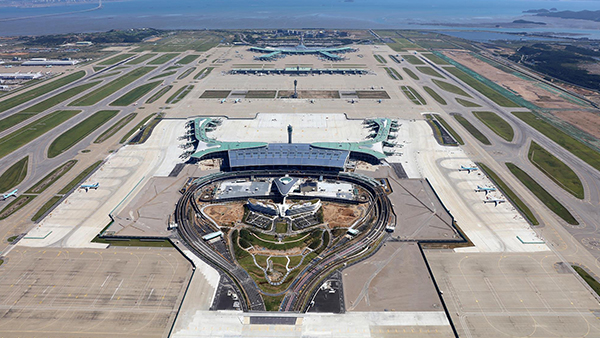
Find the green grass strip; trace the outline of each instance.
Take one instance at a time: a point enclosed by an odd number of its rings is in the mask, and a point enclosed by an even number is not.
[[[188,55],[184,57],[180,60],[176,62],[179,64],[188,64],[192,62],[197,59],[200,55]]]
[[[69,106],[90,106],[95,104],[138,79],[154,69],[156,67],[139,67],[132,71],[95,90],[79,99],[70,103]]]
[[[459,87],[444,81],[441,81],[436,79],[432,79],[433,82],[440,88],[451,93],[468,97],[472,97],[471,96],[461,88]]]
[[[449,65],[449,63],[444,60],[436,55],[427,53],[423,53],[422,55],[434,63],[438,65]]]
[[[584,280],[599,296],[600,294],[600,283],[582,268],[578,266],[574,265],[572,265],[572,267]]]
[[[466,100],[459,98],[455,98],[458,103],[465,107],[472,108],[482,107],[479,104]]]
[[[558,144],[593,167],[597,170],[600,170],[600,154],[596,151],[557,128],[545,121],[537,117],[532,112],[513,112],[514,115]]]
[[[477,167],[484,171],[484,172],[494,183],[494,184],[512,203],[532,225],[539,225],[539,223],[532,212],[529,208],[517,194],[512,191],[504,181],[502,181],[498,175],[485,165],[482,163],[476,163]]]
[[[78,124],[65,132],[55,139],[50,145],[48,151],[48,157],[51,158],[56,157],[72,147],[115,116],[120,112],[117,110],[103,110],[95,113]]]
[[[178,71],[172,71],[168,72],[164,72],[151,78],[150,80],[158,79],[161,78],[165,77],[170,76],[176,73]]]
[[[421,65],[425,64],[425,63],[414,55],[409,54],[405,54],[401,56],[408,62],[411,64],[416,65]]]
[[[482,122],[489,128],[499,136],[510,143],[514,139],[514,131],[510,124],[498,115],[492,112],[474,111],[473,114]]]
[[[163,87],[148,99],[146,102],[148,104],[152,103],[156,101],[162,97],[165,94],[173,87],[172,85],[168,85]]]
[[[464,142],[458,133],[445,121],[442,117],[437,114],[433,114],[436,116],[434,116],[443,126],[452,136],[460,145],[464,145]]]
[[[149,53],[140,56],[134,59],[127,62],[126,64],[129,65],[136,65],[140,64],[157,55],[156,53]]]
[[[180,54],[176,53],[167,53],[169,54],[164,54],[153,60],[148,63],[150,65],[160,65],[165,63],[176,57],[176,56]]]
[[[0,220],[6,219],[7,218],[22,208],[30,202],[35,198],[35,196],[29,195],[21,195],[4,207],[0,212]],[[13,206],[18,205],[17,208]]]
[[[568,223],[572,225],[578,225],[579,223],[565,207],[524,171],[514,164],[509,162],[505,164],[515,177],[516,177],[544,204],[552,211]]]
[[[157,81],[155,82],[147,83],[131,90],[127,93],[122,96],[108,105],[112,106],[127,106],[133,103],[138,100],[152,90],[158,86],[162,81]]]
[[[194,76],[194,80],[200,79],[205,77],[209,75],[214,68],[215,67],[207,67],[205,68],[204,68]]]
[[[37,98],[49,92],[64,86],[82,78],[85,76],[85,71],[79,71],[69,75],[40,86],[36,88],[12,97],[7,99],[0,102],[0,112],[3,112],[26,102],[32,99]]]
[[[51,172],[33,186],[24,193],[33,194],[38,194],[43,192],[56,181],[69,171],[77,162],[77,160],[69,160],[58,167]]]
[[[137,54],[129,53],[123,53],[125,54],[120,54],[105,60],[98,63],[98,65],[105,66],[112,65],[122,61],[135,55]]]
[[[470,133],[479,141],[483,144],[487,145],[491,145],[491,143],[488,138],[467,120],[461,115],[455,114],[457,115],[453,115],[456,120]]]
[[[529,159],[536,167],[557,184],[577,198],[582,199],[584,198],[584,188],[579,178],[573,170],[563,162],[534,141],[532,141],[529,149],[528,156]]]
[[[407,98],[412,102],[417,105],[424,105],[427,103],[426,102],[420,94],[413,88],[409,86],[401,86],[401,89]]]
[[[134,133],[138,131],[145,125],[147,121],[151,119],[157,113],[153,113],[146,117],[137,125],[133,128],[125,135],[123,137],[120,141],[121,144],[126,142]]]
[[[186,70],[181,74],[177,77],[177,80],[181,80],[185,78],[190,75],[190,74],[196,70],[196,67],[192,67]]]
[[[419,78],[413,71],[408,68],[403,68],[403,69],[411,78],[415,80],[419,80]]]
[[[393,68],[388,67],[384,67],[384,68],[389,76],[393,79],[396,80],[401,80],[403,79],[401,75]]]
[[[114,76],[119,74],[122,72],[120,71],[116,71],[114,72],[104,73],[103,75],[96,77],[93,78],[97,80],[101,79]]]
[[[388,62],[387,61],[383,56],[376,54],[374,54],[374,58],[380,63],[384,64]]]
[[[24,180],[27,175],[29,155],[20,160],[15,163],[5,171],[4,171],[0,177],[0,193],[5,193],[19,184]]]
[[[436,92],[431,88],[427,86],[423,86],[423,89],[435,100],[440,104],[443,105],[447,105],[447,102]]]
[[[62,196],[53,196],[37,211],[31,219],[33,222],[37,222],[45,213],[56,205],[62,198]]]
[[[93,171],[99,166],[102,164],[102,161],[98,161],[93,164],[84,170],[74,179],[70,182],[57,193],[62,195],[66,194],[79,184]]]
[[[440,78],[445,79],[445,77],[438,72],[432,68],[427,66],[419,66],[418,65],[417,70],[424,74],[431,76]]]
[[[64,110],[66,111],[60,110],[47,115],[17,130],[10,134],[0,138],[0,158],[5,156],[20,148],[33,140],[49,131],[81,112],[80,110]]]
[[[94,142],[95,143],[101,143],[111,137],[128,124],[132,120],[137,116],[137,113],[131,113],[124,117],[114,124],[100,135]]]
[[[178,90],[166,100],[166,103],[171,104],[173,104],[177,103],[183,99],[194,87],[193,85],[189,85],[183,87]]]
[[[483,83],[476,79],[459,69],[455,67],[446,67],[445,70],[452,74],[468,85],[482,94],[497,104],[503,107],[519,107],[519,105]]]
[[[97,243],[109,244],[112,246],[138,247],[173,247],[172,243],[167,239],[154,239],[150,240],[138,239],[106,239],[99,237],[97,237],[92,240],[92,242]]]

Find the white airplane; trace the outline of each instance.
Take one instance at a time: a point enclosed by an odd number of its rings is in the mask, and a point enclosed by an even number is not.
[[[239,103],[240,101],[240,99],[235,99],[234,103]]]
[[[2,194],[2,196],[1,196],[3,201],[9,198],[10,197],[17,197],[17,195],[18,189],[16,189],[6,194]]]
[[[478,168],[474,166],[470,167],[465,167],[461,165],[460,169],[458,170],[461,171],[468,171],[466,172],[471,173],[471,171],[475,171],[479,169]]]
[[[475,188],[475,192],[485,192],[486,195],[490,192],[496,191],[496,188],[492,187],[482,187],[478,185],[476,189]]]
[[[507,201],[503,199],[491,198],[488,196],[483,202],[484,204],[489,203],[494,203],[495,205],[496,208],[498,204],[504,203]]]
[[[220,102],[221,104],[226,102],[226,99],[222,99]]]
[[[96,184],[84,184],[80,186],[81,189],[85,189],[86,192],[88,192],[90,188],[91,189],[97,190],[98,186],[99,188],[99,183],[94,183]]]

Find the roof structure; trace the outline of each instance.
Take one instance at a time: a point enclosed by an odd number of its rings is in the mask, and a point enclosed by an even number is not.
[[[268,166],[306,166],[343,169],[349,156],[348,150],[327,149],[314,147],[309,144],[272,143],[264,147],[245,149],[236,149],[228,151],[229,161],[230,168]]]
[[[279,192],[282,196],[287,196],[288,194],[298,181],[299,180],[298,178],[294,178],[287,176],[273,180]]]
[[[251,47],[250,51],[265,53],[261,55],[254,58],[260,60],[269,60],[279,55],[285,55],[290,54],[294,55],[299,54],[303,55],[306,54],[316,54],[332,60],[342,60],[343,58],[336,54],[354,51],[354,49],[350,47],[322,48],[315,48],[307,47],[302,44],[296,46],[290,47],[284,47],[276,48],[268,47],[264,48],[258,47]]]

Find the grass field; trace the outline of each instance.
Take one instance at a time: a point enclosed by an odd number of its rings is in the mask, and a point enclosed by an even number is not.
[[[431,76],[440,78],[445,79],[445,77],[438,72],[432,68],[427,66],[419,66],[418,65],[417,70],[424,74]]]
[[[56,111],[41,118],[15,131],[10,134],[0,138],[0,158],[5,156],[20,148],[30,142],[71,118],[81,112],[80,110],[61,111]]]
[[[56,181],[69,171],[77,162],[77,160],[70,160],[62,164],[47,175],[26,191],[25,193],[32,194],[38,194],[44,191]]]
[[[513,114],[538,131],[543,134],[593,167],[598,170],[600,170],[600,153],[594,150],[557,128],[541,119],[536,117],[532,112],[513,112]]]
[[[115,64],[124,60],[137,54],[130,53],[126,53],[124,54],[120,54],[110,58],[102,61],[98,63],[98,65],[107,66]]]
[[[159,99],[173,87],[172,85],[168,85],[163,87],[159,90],[147,100],[145,102],[149,104],[152,103],[158,100]]]
[[[137,65],[142,63],[157,55],[158,54],[153,53],[149,53],[140,56],[134,59],[127,62],[126,64],[129,65]]]
[[[431,88],[427,86],[423,86],[423,89],[435,100],[440,104],[443,105],[447,105],[447,102],[436,92]]]
[[[401,86],[401,90],[410,101],[417,105],[424,105],[427,103],[426,102],[420,94],[413,88],[409,86]]]
[[[407,68],[403,68],[404,72],[406,72],[411,78],[415,80],[419,80],[419,78],[411,69]]]
[[[102,164],[102,161],[98,161],[93,164],[84,170],[74,179],[70,182],[57,193],[62,195],[66,194],[81,183],[87,176],[99,166]]]
[[[19,196],[3,208],[0,212],[0,220],[6,219],[7,218],[22,208],[35,198],[35,196],[29,195],[22,195],[20,196]]]
[[[459,87],[444,81],[436,80],[438,79],[433,79],[432,81],[440,88],[451,93],[468,97],[472,97],[462,89]]]
[[[139,67],[132,71],[95,90],[79,99],[70,103],[69,106],[88,106],[93,105],[138,79],[154,69],[156,67]]]
[[[92,240],[92,242],[97,243],[109,244],[112,246],[140,247],[173,247],[172,243],[167,239],[154,239],[150,240],[138,239],[106,239],[99,237],[97,237]]]
[[[495,172],[482,163],[476,163],[477,167],[483,170],[486,175],[493,181],[495,186],[504,194],[529,222],[533,225],[539,225],[539,222],[526,204],[522,200],[522,199],[511,190],[505,182],[500,179]]]
[[[574,265],[572,265],[572,267],[599,296],[600,294],[600,283],[589,274],[582,268],[578,266]]]
[[[466,100],[459,98],[455,98],[458,103],[465,107],[470,108],[474,108],[481,107],[479,104]]]
[[[448,146],[458,146],[458,143],[454,142],[449,142],[449,140],[443,137],[442,138],[443,132],[442,128],[443,129],[440,124],[439,121],[435,121],[433,117],[433,114],[424,114],[425,117],[427,122],[430,126],[432,129],[434,137],[438,143],[438,144]],[[437,122],[439,123],[434,123]]]
[[[149,62],[148,61],[148,65],[160,65],[165,63],[169,61],[179,55],[178,53],[166,53],[168,54],[163,54],[155,59]]]
[[[388,62],[387,61],[383,56],[376,54],[373,55],[376,60],[380,63],[384,64]]]
[[[498,115],[492,112],[474,111],[473,114],[482,122],[489,128],[499,136],[510,143],[514,139],[514,131],[510,124]]]
[[[470,133],[479,141],[483,144],[487,145],[491,145],[491,143],[487,137],[483,134],[474,126],[467,120],[461,115],[456,114],[458,115],[454,115],[454,118]]]
[[[458,144],[463,145],[464,145],[464,142],[458,133],[445,121],[442,117],[437,114],[435,114],[435,117],[443,126],[452,136]]]
[[[48,149],[48,157],[51,158],[55,157],[61,154],[65,151],[69,149],[118,114],[119,110],[103,110],[95,113],[78,124],[65,132],[55,139],[50,145]]]
[[[384,68],[389,76],[393,79],[396,80],[401,80],[403,79],[401,75],[396,71],[396,69],[388,67],[384,67]]]
[[[279,222],[277,223],[276,224],[276,233],[286,233],[287,231],[287,223],[283,222]]]
[[[391,47],[394,51],[405,51],[409,49],[420,49],[421,47],[413,43],[406,39],[399,37],[395,37],[391,39],[395,42],[393,43],[387,43],[387,45]]]
[[[157,79],[162,78],[173,75],[177,73],[177,71],[171,71],[167,72],[164,72],[153,77],[149,80],[153,80]]]
[[[159,113],[156,117],[149,122],[146,126],[142,128],[141,132],[139,133],[133,138],[128,142],[131,144],[141,144],[145,142],[150,136],[152,132],[154,129],[162,119],[164,115],[163,113]]]
[[[176,62],[179,64],[188,64],[192,62],[197,59],[200,55],[195,55],[191,54],[193,55],[188,55],[182,58],[182,59]]]
[[[153,113],[143,119],[140,123],[133,128],[125,135],[123,137],[120,141],[121,144],[126,142],[133,134],[139,130],[145,125],[147,121],[151,119],[157,113]]]
[[[269,99],[271,98],[275,98],[277,93],[275,90],[249,90],[246,94],[245,98],[249,99],[254,98],[265,98]]]
[[[31,219],[33,222],[37,222],[43,215],[62,199],[62,196],[53,196],[35,213]]]
[[[401,55],[401,57],[411,64],[416,65],[424,65],[425,63],[417,57],[414,55],[408,54],[405,54]]]
[[[421,54],[432,62],[438,65],[449,65],[449,63],[444,60],[436,55],[427,53],[425,53]]]
[[[104,78],[111,77],[117,75],[121,73],[121,71],[116,71],[112,72],[104,73],[104,74],[100,76],[94,77],[95,80],[99,80]]]
[[[173,104],[177,103],[183,99],[194,87],[193,85],[190,85],[182,87],[178,90],[166,100],[167,105],[168,104]]]
[[[519,105],[504,96],[498,92],[491,88],[459,69],[455,67],[446,67],[445,70],[452,74],[468,85],[482,94],[497,104],[503,107],[519,107]]]
[[[58,79],[40,86],[36,88],[4,100],[0,101],[0,112],[3,112],[7,110],[15,107],[28,101],[41,96],[66,85],[82,78],[85,76],[85,71],[80,71]]]
[[[200,98],[207,99],[220,99],[227,98],[229,95],[231,91],[227,90],[207,90],[202,93],[200,97]]]
[[[177,80],[181,80],[185,78],[190,75],[190,74],[196,70],[196,67],[191,67],[186,70],[181,74],[177,77]]]
[[[584,198],[584,188],[579,178],[573,170],[563,162],[534,141],[532,141],[529,148],[528,157],[529,159],[536,167],[557,184],[577,198],[582,199]]]
[[[206,67],[201,70],[194,76],[194,80],[197,80],[205,77],[209,75],[214,68],[215,67]]]
[[[24,180],[27,174],[28,170],[28,164],[29,156],[26,156],[12,165],[12,166],[5,170],[0,177],[0,193],[5,193],[19,184]]]
[[[131,90],[108,105],[113,106],[127,106],[135,102],[158,86],[163,82],[161,81],[157,81],[155,82],[147,83]]]
[[[540,185],[524,171],[512,163],[506,163],[506,165],[513,175],[519,179],[536,197],[552,211],[568,223],[572,225],[577,225],[579,224],[569,211]]]
[[[124,127],[136,117],[137,113],[131,113],[124,117],[114,124],[100,135],[94,142],[95,143],[101,143],[111,137]]]

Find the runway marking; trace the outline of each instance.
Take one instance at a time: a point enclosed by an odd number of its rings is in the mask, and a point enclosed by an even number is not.
[[[110,299],[111,300],[112,300],[117,292],[121,286],[124,280],[121,280],[120,284],[118,285]]]

